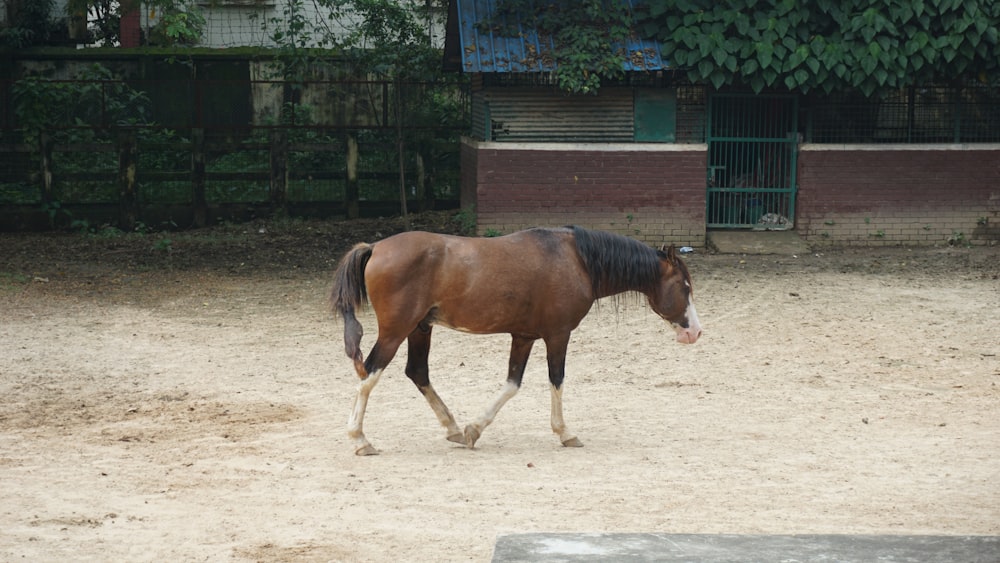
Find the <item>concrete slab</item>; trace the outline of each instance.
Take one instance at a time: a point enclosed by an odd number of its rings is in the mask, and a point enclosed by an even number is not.
[[[708,245],[719,253],[730,254],[774,254],[799,255],[809,252],[809,246],[793,231],[763,231],[736,230],[732,231],[708,231],[707,236]]]
[[[617,533],[612,534],[560,533],[529,533],[498,536],[492,561],[496,563],[617,562],[629,563],[646,562],[731,563],[757,562],[848,563],[860,562],[911,563],[1000,563],[1000,536],[904,536],[882,535],[726,535]]]

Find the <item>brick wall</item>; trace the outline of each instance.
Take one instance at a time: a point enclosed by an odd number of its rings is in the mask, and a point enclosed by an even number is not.
[[[464,139],[460,146],[460,183],[459,181],[461,206],[465,210],[475,211],[476,203],[477,159],[477,149],[475,143],[468,142]]]
[[[124,48],[140,47],[141,43],[141,33],[140,28],[141,24],[140,11],[137,7],[125,12],[120,19],[120,28],[119,32],[120,36],[120,46]]]
[[[560,226],[573,224],[620,233],[657,246],[662,243],[702,247],[705,242],[705,181],[707,148],[703,145],[640,144],[506,143],[481,142],[465,139],[462,148],[462,203],[464,208],[475,207],[479,234],[508,233],[535,226]]]
[[[804,145],[800,147],[796,227],[799,234],[811,243],[827,242],[854,245],[925,244],[962,243],[987,244],[1000,240],[1000,145],[897,145],[887,146],[855,145],[842,146],[822,145]]]

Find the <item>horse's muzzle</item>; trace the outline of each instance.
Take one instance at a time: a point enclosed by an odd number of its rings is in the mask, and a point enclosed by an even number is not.
[[[673,325],[677,335],[677,342],[685,344],[693,344],[701,337],[702,330],[698,316],[693,302],[689,301],[685,315],[687,322],[687,327],[676,324]]]
[[[700,327],[693,327],[689,328],[682,328],[677,330],[676,341],[683,344],[694,344],[701,336],[701,331]]]

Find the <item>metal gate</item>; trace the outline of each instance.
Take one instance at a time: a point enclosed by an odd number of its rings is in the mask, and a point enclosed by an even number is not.
[[[724,94],[711,96],[708,112],[707,227],[715,228],[792,229],[795,209],[797,143],[797,99],[793,96]]]

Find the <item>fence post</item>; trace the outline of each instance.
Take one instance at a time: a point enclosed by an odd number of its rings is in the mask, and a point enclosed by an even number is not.
[[[51,137],[45,132],[41,132],[39,136],[40,162],[41,198],[43,203],[51,203],[54,199],[53,189],[52,162],[53,143]]]
[[[272,129],[270,137],[270,199],[272,206],[276,209],[284,209],[287,202],[287,161],[288,147],[286,130]]]
[[[128,231],[134,230],[139,214],[136,177],[138,152],[136,131],[127,129],[118,131],[118,156],[119,214],[119,224],[122,229]]]
[[[418,149],[415,153],[416,180],[415,178],[416,190],[415,196],[418,207],[418,211],[422,212],[426,211],[432,207],[431,197],[428,193],[426,179],[425,161],[422,153]]]
[[[201,128],[191,128],[192,187],[193,222],[196,227],[202,227],[206,225],[207,214],[206,187],[205,183],[206,179],[205,164],[206,160],[205,151],[205,131]]]
[[[401,94],[401,83],[397,80],[395,83],[395,110],[396,132],[399,186],[401,214],[404,220],[404,226],[407,231],[411,230],[411,225],[407,205],[407,192],[405,182],[405,147],[402,124],[403,118],[403,112]]]
[[[346,133],[346,169],[345,200],[344,202],[346,219],[356,219],[360,217],[359,206],[359,189],[358,174],[359,152],[357,137],[352,133]]]

